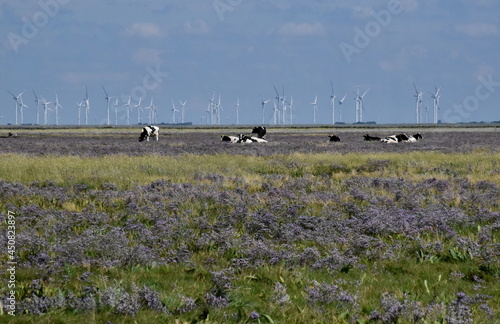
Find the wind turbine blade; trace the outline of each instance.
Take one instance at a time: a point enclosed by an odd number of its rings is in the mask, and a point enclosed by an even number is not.
[[[280,96],[274,84],[273,85],[273,86],[278,98],[280,97]]]
[[[107,98],[109,98],[109,96],[103,85],[101,83],[101,86],[104,91]]]

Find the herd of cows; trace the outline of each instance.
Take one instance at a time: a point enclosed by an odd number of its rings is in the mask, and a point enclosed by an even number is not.
[[[253,127],[252,134],[256,134],[257,136],[240,134],[236,136],[230,135],[222,135],[220,141],[234,143],[267,143],[268,141],[264,138],[267,132],[264,126]],[[415,142],[416,142],[423,137],[419,132],[413,135],[401,134],[388,136],[383,138],[369,135],[370,134],[364,134],[364,141],[378,141],[386,143]],[[145,140],[148,141],[150,137],[155,137],[157,142],[159,138],[159,126],[147,126],[143,128],[139,138],[140,142]],[[329,135],[329,142],[339,142],[340,138],[335,135]]]

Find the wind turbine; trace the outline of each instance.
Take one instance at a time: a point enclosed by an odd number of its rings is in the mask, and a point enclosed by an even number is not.
[[[334,126],[335,122],[335,102],[337,98],[335,94],[332,81],[331,82],[331,89],[332,93],[330,97],[331,98],[332,110],[332,123]]]
[[[265,122],[265,105],[272,99],[264,100],[262,98],[261,102],[262,108],[262,124],[266,123]]]
[[[413,84],[415,89],[415,93],[414,97],[416,98],[416,123],[419,124],[420,122],[421,107],[423,100],[423,93],[419,90],[417,88],[414,82]]]
[[[293,125],[293,112],[294,108],[293,101],[293,96],[291,96],[290,103],[289,102],[290,118],[290,125]]]
[[[315,102],[313,102],[309,104],[313,105],[313,124],[316,124],[316,112],[318,108],[317,105],[317,94],[314,101]]]
[[[88,90],[86,86],[86,96],[83,101],[84,102],[85,112],[85,125],[88,125],[88,114],[90,110],[90,103],[88,95]]]
[[[21,105],[22,107],[21,103],[22,101],[20,100],[22,95],[25,91],[22,92],[18,95],[17,96],[12,93],[9,91],[7,91],[8,93],[12,95],[16,103],[15,104],[15,123],[17,126],[18,122],[18,110]]]
[[[115,99],[114,111],[115,113],[115,125],[117,125],[118,121],[118,111],[119,101],[117,96]]]
[[[144,110],[142,109],[141,105],[142,97],[140,97],[138,102],[139,103],[133,106],[137,109],[137,123],[140,124],[141,124],[141,117],[140,112]]]
[[[129,96],[128,101],[129,102],[125,103],[124,107],[126,107],[127,115],[127,125],[130,125],[130,119],[131,103],[131,96]]]
[[[280,111],[284,111],[285,99],[284,84],[283,87],[283,94],[281,97],[279,94],[274,84],[273,86],[275,91],[277,96],[276,95],[277,105],[275,105],[274,116],[274,124],[276,125],[280,116]]]
[[[359,85],[358,87],[355,99],[354,99],[356,102],[356,123],[361,122],[362,122],[363,101],[364,96],[366,95],[369,90],[369,89],[364,92],[363,95],[360,95],[359,89]]]
[[[84,103],[83,99],[79,104],[77,101],[76,105],[77,103],[78,111],[78,125],[81,125],[81,117],[80,119],[81,113],[81,108],[84,104]]]
[[[21,123],[22,125],[24,122],[24,110],[25,106],[27,109],[28,107],[23,101],[21,96],[19,99],[20,107],[19,107]]]
[[[216,104],[215,101],[215,91],[214,89],[213,95],[211,99],[209,99],[209,105],[207,109],[207,113],[209,114],[210,120],[210,124],[214,125],[215,121]]]
[[[181,104],[181,123],[184,123],[185,121],[185,107],[187,103],[187,100],[186,100],[183,102],[182,103],[179,99],[179,103]]]
[[[105,89],[103,85],[101,85],[105,93],[105,99],[107,103],[107,125],[110,125],[110,108],[109,104],[110,100],[111,99],[115,97],[110,97]]]
[[[339,122],[342,122],[342,105],[347,96],[347,93],[345,93],[344,97],[342,99],[338,100],[339,106]]]
[[[47,102],[45,98],[42,98],[42,103],[44,107],[44,125],[47,125],[48,123],[48,111],[50,111],[52,110],[48,108],[48,105],[52,102]]]
[[[240,105],[239,101],[239,97],[237,97],[237,101],[235,105],[236,109],[236,124],[239,125],[239,105]]]
[[[63,108],[59,103],[57,93],[55,94],[56,98],[54,103],[55,109],[56,119],[56,123],[54,124],[59,125],[59,108]]]
[[[218,102],[215,107],[216,109],[216,113],[217,125],[220,125],[220,113],[222,109],[221,100],[221,95],[219,92]]]
[[[37,105],[36,110],[36,123],[38,126],[39,122],[39,110],[40,104],[42,101],[42,100],[38,98],[33,88],[32,90],[35,97],[35,101]]]
[[[434,112],[433,110],[434,116],[434,121],[433,119],[434,124],[437,124],[438,122],[438,117],[439,105],[440,93],[439,95],[440,90],[441,89],[436,86],[435,87],[435,92],[430,94],[433,99],[433,106]]]
[[[173,111],[172,119],[172,123],[175,124],[176,124],[176,112],[178,112],[180,111],[176,109],[173,99],[172,100],[172,113]]]
[[[152,124],[153,112],[154,105],[153,98],[151,98],[150,105],[144,108],[144,109],[149,110],[148,116],[149,114],[149,123]]]

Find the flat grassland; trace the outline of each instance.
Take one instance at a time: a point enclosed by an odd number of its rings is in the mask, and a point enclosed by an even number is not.
[[[0,287],[1,321],[12,323],[106,323],[184,322],[211,323],[500,323],[500,128],[487,128],[377,129],[345,128],[334,130],[342,142],[328,143],[329,129],[315,128],[267,130],[268,144],[235,144],[220,142],[220,134],[250,133],[245,129],[162,129],[159,142],[138,143],[138,129],[19,129],[16,137],[0,137],[0,215],[2,232],[7,232],[9,215],[15,215],[14,254],[4,248],[0,256],[3,265],[15,257],[15,303],[10,293],[7,266]],[[420,142],[391,144],[363,141],[363,134],[384,136],[402,132],[423,134]],[[1,235],[1,247],[11,246],[8,235]],[[14,308],[16,316],[8,315]]]

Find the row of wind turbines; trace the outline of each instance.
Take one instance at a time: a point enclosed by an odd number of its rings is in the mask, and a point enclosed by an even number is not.
[[[422,123],[422,115],[423,113],[422,106],[424,102],[423,96],[423,92],[417,88],[414,82],[413,84],[415,91],[414,97],[416,98],[416,123],[418,124]],[[440,93],[441,88],[436,86],[434,92],[430,92],[431,97],[433,100],[433,123],[436,124],[438,123],[439,119],[438,117],[440,108],[439,105],[439,101],[441,96]],[[425,118],[424,122],[427,123],[427,118],[428,108],[426,104],[425,109]]]
[[[148,113],[148,123],[153,124],[158,123],[158,108],[152,97],[149,106],[142,107],[142,97],[134,105],[131,101],[131,96],[128,97],[128,101],[120,104],[117,96],[110,96],[102,84],[101,86],[104,92],[107,112],[107,125],[111,125],[111,106],[114,98],[114,124],[118,125],[118,107],[126,107],[126,124],[130,126],[133,109],[137,110],[137,124],[142,124],[141,116],[146,109]],[[275,93],[273,113],[273,125],[293,124],[293,118],[295,108],[292,95],[289,100],[286,98],[284,84],[281,95],[273,84]],[[59,126],[59,109],[63,108],[56,93],[54,102],[48,101],[44,97],[40,97],[33,91],[36,105],[36,124],[40,124],[40,106],[43,105],[43,124],[48,126],[49,112],[55,112],[55,124]],[[221,93],[216,101],[215,90],[209,101],[207,111],[206,124],[220,125],[223,108],[221,102]],[[342,106],[347,97],[347,92],[341,97],[337,97],[332,82],[330,82],[331,88],[330,100],[332,117],[332,124],[342,123]],[[366,89],[362,94],[358,85],[353,98],[355,102],[355,123],[363,123],[364,98],[370,89]],[[24,123],[24,110],[29,107],[24,102],[22,96],[26,91],[16,95],[8,91],[15,101],[15,124]],[[78,111],[78,125],[82,125],[81,116],[82,108],[85,115],[84,125],[89,125],[90,100],[86,86],[85,98],[76,103]],[[424,93],[413,84],[415,90],[416,106],[416,124],[422,123],[423,107],[424,101],[423,97]],[[180,122],[184,124],[187,100],[183,101],[179,100],[180,110],[176,107],[174,100],[172,100],[172,123],[177,123],[177,113],[181,113]],[[440,89],[436,86],[434,92],[430,92],[433,103],[433,123],[438,124]],[[313,124],[316,124],[316,118],[318,110],[318,95],[316,95],[314,101],[309,103],[312,107]],[[273,99],[261,99],[262,113],[262,124],[266,124],[265,106]],[[239,108],[240,104],[239,97],[237,97],[236,106],[236,124],[239,124]],[[427,123],[428,106],[425,106],[425,123]]]
[[[293,102],[293,96],[290,97],[290,101],[286,99],[284,87],[283,85],[282,94],[278,92],[277,88],[273,85],[276,95],[274,99],[273,120],[274,125],[283,124],[293,124],[293,112],[295,109]],[[342,106],[347,96],[347,92],[341,97],[337,97],[333,85],[331,81],[331,95],[330,95],[332,111],[332,124],[342,123]],[[362,94],[360,94],[360,87],[358,86],[357,91],[354,98],[355,104],[356,123],[362,122],[363,118],[362,111],[363,113],[363,100],[369,89]],[[318,110],[318,95],[316,95],[314,101],[309,104],[312,106],[313,124],[316,124],[316,118]],[[265,105],[271,101],[271,99],[261,101],[262,109],[262,123],[265,124]],[[336,103],[338,103],[338,122],[336,119]]]
[[[110,96],[102,84],[101,86],[105,95],[107,114],[107,125],[111,125],[111,103],[114,98],[114,113],[115,125],[118,125],[118,107],[126,107],[126,121],[127,125],[131,125],[131,114],[133,109],[137,109],[137,123],[141,125],[142,121],[141,115],[146,109],[148,112],[149,124],[157,123],[158,106],[154,105],[154,100],[152,97],[149,106],[143,107],[141,106],[142,99],[141,96],[136,104],[131,104],[131,96],[128,97],[128,101],[120,105],[119,101],[117,96]],[[53,102],[47,100],[46,98],[37,96],[36,92],[33,89],[33,94],[35,98],[36,108],[36,124],[40,126],[40,106],[43,105],[43,125],[49,125],[49,112],[55,112],[55,125],[59,125],[60,118],[58,110],[64,107],[59,103],[57,92]],[[15,125],[24,124],[24,110],[29,107],[23,100],[24,91],[16,95],[10,91],[6,91],[12,96],[15,101]],[[86,86],[85,97],[80,102],[76,102],[78,117],[78,125],[82,125],[81,114],[83,108],[85,116],[84,125],[88,125],[89,121],[90,101],[87,88]],[[185,109],[188,100],[183,102],[179,100],[181,107],[181,122],[184,123]],[[172,102],[172,121],[176,124],[176,113],[180,111],[175,107],[173,99]]]

